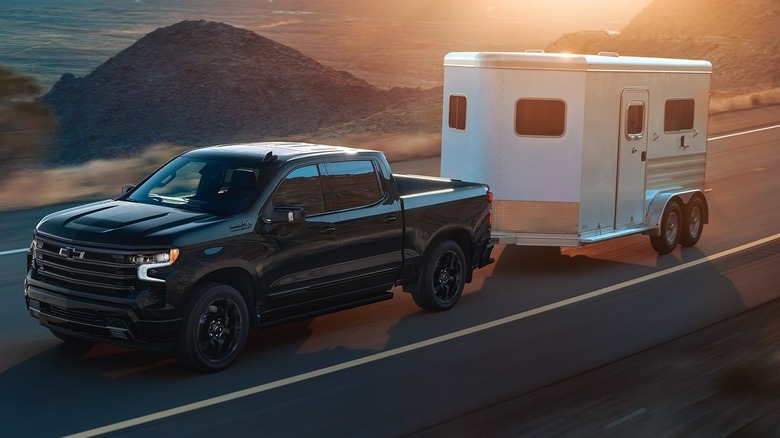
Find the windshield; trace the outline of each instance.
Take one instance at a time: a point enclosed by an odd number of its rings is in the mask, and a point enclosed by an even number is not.
[[[168,163],[131,192],[124,200],[149,204],[159,205],[219,215],[229,215],[243,211],[251,205],[259,193],[258,184],[259,168],[248,167],[238,162],[208,159],[198,159],[181,156]]]

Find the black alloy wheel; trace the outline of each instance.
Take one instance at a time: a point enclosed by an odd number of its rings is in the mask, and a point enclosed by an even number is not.
[[[247,339],[249,326],[247,307],[241,294],[230,286],[216,283],[207,283],[198,288],[196,294],[190,304],[184,318],[177,348],[179,360],[186,366],[201,371],[212,372],[227,368],[239,355]]]
[[[448,240],[440,241],[428,258],[417,290],[412,293],[415,303],[423,309],[439,311],[449,309],[455,305],[462,294],[466,281],[466,264],[462,249],[455,242]]]

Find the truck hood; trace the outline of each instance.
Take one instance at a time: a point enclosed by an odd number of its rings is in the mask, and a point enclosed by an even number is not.
[[[189,231],[213,224],[217,217],[210,214],[175,209],[168,207],[121,201],[102,201],[57,212],[44,217],[36,228],[39,233],[75,242],[116,247],[160,247],[174,244],[173,238],[185,231]]]

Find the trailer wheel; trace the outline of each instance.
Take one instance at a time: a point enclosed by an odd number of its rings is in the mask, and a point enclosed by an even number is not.
[[[426,261],[418,287],[411,293],[416,305],[426,310],[441,311],[450,309],[457,303],[464,289],[467,277],[465,258],[462,250],[458,244],[449,240],[444,240],[439,242]]]
[[[703,217],[704,205],[700,197],[694,197],[685,208],[682,232],[680,239],[680,244],[685,247],[694,246],[699,240],[702,234],[704,225],[702,221]]]
[[[241,294],[231,286],[219,283],[204,283],[195,289],[193,297],[188,306],[183,318],[176,350],[178,359],[185,366],[202,372],[212,372],[224,369],[233,363],[242,350],[248,337],[249,319],[247,307]]]
[[[682,218],[681,210],[677,201],[671,200],[667,205],[662,218],[660,232],[660,236],[650,236],[651,245],[659,254],[667,254],[673,251],[680,239]]]

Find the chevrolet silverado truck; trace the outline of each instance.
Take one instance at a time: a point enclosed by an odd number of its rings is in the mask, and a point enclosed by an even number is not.
[[[458,301],[474,270],[491,264],[490,219],[491,194],[487,185],[442,178],[393,174],[382,152],[333,146],[276,142],[217,146],[189,151],[177,156],[135,186],[125,186],[118,198],[68,209],[44,217],[35,228],[28,255],[24,294],[29,313],[61,340],[72,343],[104,342],[128,347],[172,352],[184,366],[206,372],[222,370],[232,364],[243,348],[250,330],[386,300],[393,296],[392,288],[399,285],[423,309],[438,311],[449,309]]]

